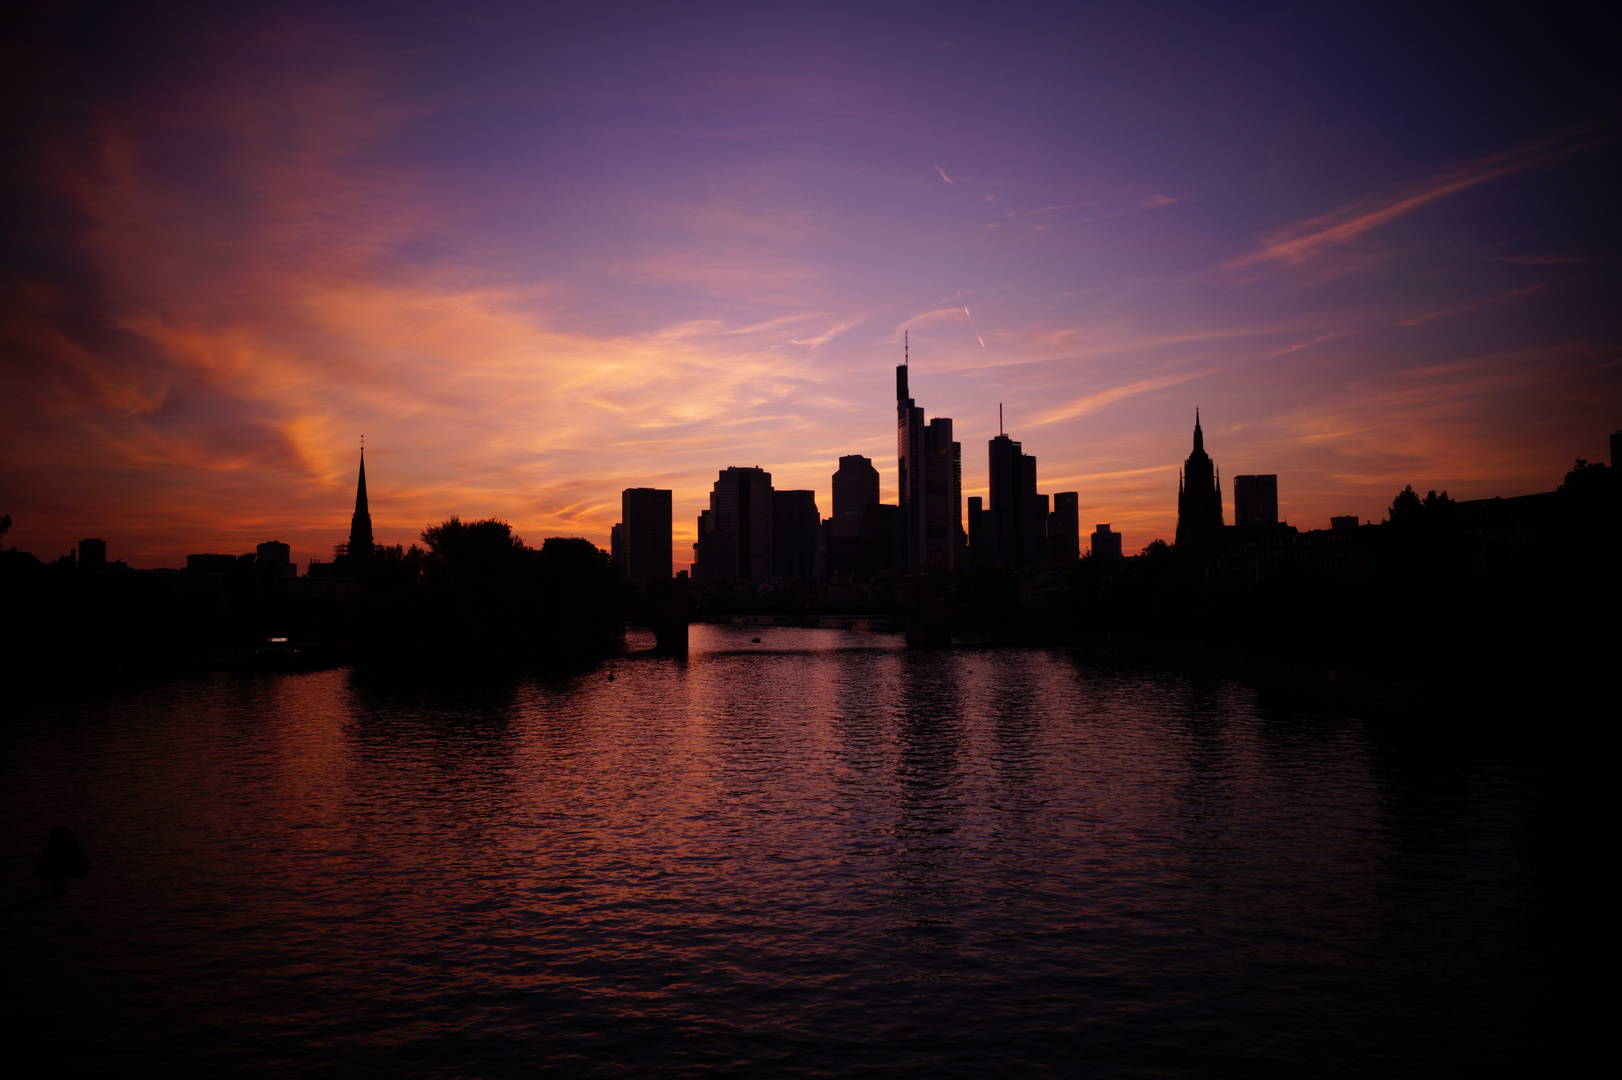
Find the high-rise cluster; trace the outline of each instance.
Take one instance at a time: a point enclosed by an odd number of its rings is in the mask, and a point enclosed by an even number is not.
[[[954,440],[952,418],[930,417],[911,395],[907,352],[895,370],[898,502],[881,503],[880,472],[865,455],[842,455],[833,474],[831,516],[822,519],[813,490],[775,490],[771,473],[757,466],[722,468],[697,523],[690,577],[703,589],[862,582],[881,576],[986,569],[1031,572],[1072,563],[1081,555],[1080,506],[1077,492],[1040,493],[1037,458],[1001,429],[987,444],[987,495],[968,498],[966,522],[962,496],[962,446]],[[1177,545],[1211,569],[1243,545],[1263,541],[1279,530],[1277,475],[1246,474],[1234,478],[1234,526],[1225,524],[1219,470],[1206,449],[1197,409],[1191,451],[1179,474]],[[673,491],[637,486],[621,492],[621,519],[611,529],[611,558],[626,581],[639,588],[672,578]],[[375,549],[362,454],[349,539],[333,564],[311,562],[310,577],[346,576]],[[1108,524],[1097,524],[1088,539],[1094,557],[1122,559],[1123,537]],[[194,569],[224,569],[237,557],[198,555]],[[259,562],[286,562],[285,545],[260,545]],[[84,541],[82,560],[88,566],[106,557],[98,541]]]
[[[954,440],[952,418],[928,417],[909,391],[909,355],[896,368],[898,502],[881,503],[879,472],[865,455],[843,455],[832,477],[833,504],[829,518],[820,520],[812,491],[773,491],[770,474],[756,467],[722,469],[710,496],[710,507],[698,518],[692,575],[695,582],[710,587],[818,580],[860,582],[879,575],[953,571],[973,566],[1031,570],[1072,561],[1079,557],[1079,501],[1076,492],[1059,493],[1052,500],[1037,491],[1037,461],[1004,433],[989,442],[990,499],[970,498],[968,530],[963,517],[961,443]]]
[[[714,585],[760,583],[775,579],[808,581],[822,573],[821,523],[812,490],[774,490],[770,473],[758,467],[731,467],[720,471],[710,496],[710,506],[699,515],[692,572],[693,580]]]

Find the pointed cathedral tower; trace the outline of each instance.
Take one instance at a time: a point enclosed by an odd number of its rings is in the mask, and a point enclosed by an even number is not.
[[[1192,451],[1186,461],[1180,479],[1176,544],[1178,548],[1193,549],[1198,553],[1211,547],[1220,539],[1223,517],[1219,477],[1212,459],[1206,452],[1197,408]]]
[[[370,555],[374,547],[372,527],[368,503],[364,463],[364,450],[362,448],[355,508],[347,548],[348,555],[353,559],[364,559]]]

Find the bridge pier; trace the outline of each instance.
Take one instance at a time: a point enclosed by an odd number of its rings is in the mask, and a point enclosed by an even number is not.
[[[629,624],[644,625],[654,633],[656,644],[655,651],[661,654],[684,657],[688,654],[690,610],[688,582],[683,574],[670,582],[668,589],[650,599],[631,602],[625,605],[621,612],[622,621]]]

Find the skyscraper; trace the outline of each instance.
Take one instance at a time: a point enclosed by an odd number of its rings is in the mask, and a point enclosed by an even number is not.
[[[1079,537],[1079,494],[1075,492],[1061,492],[1053,496],[1053,510],[1048,519],[1049,558],[1052,563],[1062,565],[1076,561],[1080,556]]]
[[[1193,438],[1193,447],[1180,476],[1176,546],[1202,552],[1210,548],[1220,540],[1223,518],[1219,478],[1215,465],[1204,448],[1201,428],[1197,409]]]
[[[908,358],[904,353],[904,363],[896,367],[899,507],[902,519],[904,555],[902,569],[912,572],[931,567],[953,570],[963,531],[961,503],[961,446],[953,440],[952,419],[939,416],[925,425],[923,409],[915,404],[908,391]]]
[[[371,554],[374,546],[372,524],[369,512],[364,461],[364,449],[361,453],[356,500],[346,552],[352,560],[363,560]]]
[[[995,536],[996,560],[1009,568],[1017,566],[1021,544],[1023,515],[1019,512],[1020,494],[1020,467],[1021,445],[1003,433],[988,441],[988,511],[995,521]]]
[[[973,567],[990,568],[999,562],[997,522],[994,513],[983,508],[983,498],[977,496],[968,498],[968,543],[967,552],[969,564]]]
[[[1242,527],[1276,525],[1278,520],[1277,475],[1242,475],[1235,477],[1234,490],[1235,525]]]
[[[625,579],[640,587],[652,581],[670,579],[673,526],[673,494],[670,489],[632,488],[622,490],[622,511],[620,528],[621,570]]]
[[[101,570],[107,566],[107,550],[105,540],[97,538],[90,538],[80,540],[78,547],[78,564],[81,569],[88,570]]]
[[[762,582],[772,578],[772,496],[771,475],[757,467],[731,467],[721,471],[710,496],[710,506],[698,518],[698,539],[695,545],[694,579],[707,584]]]
[[[1003,433],[988,442],[990,506],[988,510],[995,517],[997,558],[1008,569],[1029,569],[1047,563],[1047,497],[1037,492],[1037,459],[1033,456],[1023,454],[1021,445]]]
[[[1095,525],[1095,530],[1091,537],[1091,552],[1094,558],[1108,558],[1118,560],[1122,558],[1122,534],[1113,532],[1109,523]]]
[[[814,491],[806,490],[773,491],[772,498],[773,576],[807,582],[813,577],[820,522]]]
[[[261,574],[271,574],[289,578],[296,577],[297,566],[291,562],[289,545],[275,540],[258,543],[256,550],[256,564],[260,569]]]
[[[839,458],[838,470],[832,475],[832,513],[835,518],[847,513],[861,513],[869,506],[878,504],[880,500],[880,477],[871,460],[861,455],[847,455]]]

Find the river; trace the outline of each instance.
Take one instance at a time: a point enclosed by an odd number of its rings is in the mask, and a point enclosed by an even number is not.
[[[1532,1070],[1561,1039],[1577,937],[1558,786],[1548,769],[1492,742],[1456,746],[1404,739],[1354,717],[1288,707],[1232,681],[1147,668],[1092,667],[1057,649],[908,651],[894,634],[695,626],[689,659],[629,658],[569,677],[516,679],[472,690],[380,688],[339,669],[305,674],[209,674],[113,687],[23,709],[0,734],[0,901],[26,894],[30,867],[52,825],[72,827],[92,864],[62,899],[0,918],[11,1046],[31,1045],[70,1073],[217,1075],[236,1070],[356,1076],[660,1075],[937,1076],[1474,1075]]]

